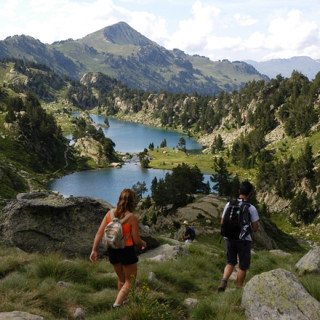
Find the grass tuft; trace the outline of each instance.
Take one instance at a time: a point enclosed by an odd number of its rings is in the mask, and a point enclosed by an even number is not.
[[[117,280],[113,268],[103,257],[94,264],[86,259],[78,258],[69,260],[62,254],[29,254],[0,244],[0,268],[2,275],[0,282],[0,312],[18,310],[39,315],[49,320],[73,319],[76,308],[80,307],[85,311],[87,320],[112,319],[140,320],[148,319],[185,320],[189,319],[242,320],[246,319],[241,303],[242,290],[235,290],[235,280],[230,279],[228,285],[228,291],[218,295],[217,290],[225,264],[225,257],[223,243],[219,243],[215,237],[200,238],[187,248],[188,253],[166,262],[158,262],[139,259],[137,284],[130,294],[129,303],[117,310],[111,309],[117,295]],[[257,274],[278,268],[283,268],[295,273],[295,265],[304,252],[297,252],[285,257],[273,255],[268,251],[255,249],[252,259],[251,269],[247,276],[246,283]],[[298,278],[315,299],[320,300],[320,275],[303,275]],[[188,307],[184,301],[188,298],[197,299],[198,303],[192,308]],[[149,275],[152,271],[155,275],[155,279],[149,281]],[[64,281],[64,285],[59,285],[60,281]]]

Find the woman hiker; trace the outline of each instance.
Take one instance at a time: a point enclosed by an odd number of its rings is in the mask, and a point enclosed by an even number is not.
[[[108,252],[109,260],[113,267],[118,277],[118,294],[113,305],[114,308],[120,307],[126,300],[131,288],[135,281],[137,274],[137,266],[138,258],[135,251],[134,245],[142,246],[142,250],[146,248],[146,242],[140,238],[138,219],[133,213],[122,226],[124,236],[128,237],[124,249],[115,249],[108,247]],[[133,190],[129,189],[124,189],[121,193],[116,207],[114,210],[115,217],[122,219],[133,211],[135,207],[135,194]],[[110,209],[103,219],[94,239],[92,250],[90,255],[90,259],[93,263],[97,261],[98,256],[97,252],[98,246],[104,234],[105,227],[111,222],[111,211]]]

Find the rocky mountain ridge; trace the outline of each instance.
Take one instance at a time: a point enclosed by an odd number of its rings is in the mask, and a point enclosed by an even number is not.
[[[124,83],[132,88],[154,91],[168,90],[172,92],[197,92],[201,94],[215,94],[222,90],[232,91],[241,87],[247,82],[253,80],[267,79],[267,77],[260,74],[250,65],[244,62],[223,60],[214,62],[205,57],[188,55],[179,49],[168,50],[143,36],[124,22],[120,22],[114,25],[104,28],[77,40],[70,39],[49,44],[44,44],[33,38],[25,35],[8,37],[0,43],[0,58],[14,57],[26,61],[31,61],[45,64],[62,76],[66,75],[74,79],[80,79],[86,72],[101,72]]]
[[[263,61],[246,60],[246,62],[256,68],[260,73],[265,74],[271,79],[275,77],[280,74],[284,77],[290,77],[293,71],[297,71],[300,72],[306,76],[311,80],[315,78],[317,74],[320,70],[320,60],[318,59],[316,60],[306,56],[297,56],[286,59],[274,59]]]

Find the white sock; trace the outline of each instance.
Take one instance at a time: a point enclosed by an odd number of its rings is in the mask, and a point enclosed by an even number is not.
[[[115,303],[113,305],[114,308],[119,307],[122,305]]]

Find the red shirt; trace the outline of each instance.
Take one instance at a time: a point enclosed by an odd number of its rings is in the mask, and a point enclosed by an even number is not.
[[[123,233],[124,237],[128,237],[126,241],[126,246],[133,246],[134,244],[132,239],[132,235],[128,236],[131,232],[131,226],[129,222],[130,221],[130,217],[126,222],[122,224]],[[107,218],[107,223],[109,224],[111,221],[110,213]]]

